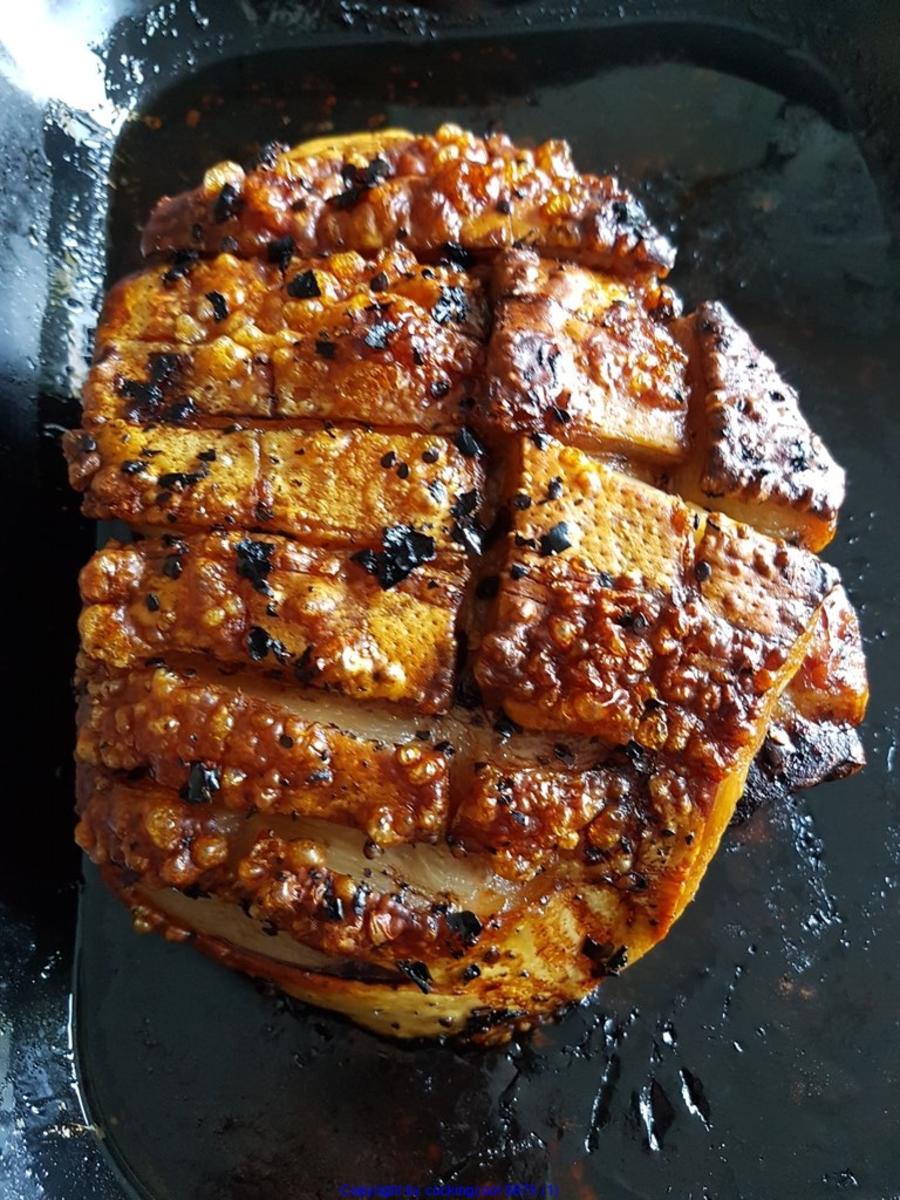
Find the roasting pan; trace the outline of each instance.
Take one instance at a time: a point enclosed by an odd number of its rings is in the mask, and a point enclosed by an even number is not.
[[[900,275],[895,240],[900,192],[900,7],[893,3],[693,2],[426,5],[230,0],[3,2],[0,6],[0,405],[7,514],[4,524],[5,794],[0,855],[0,1195],[5,1200],[291,1200],[352,1195],[542,1195],[574,1200],[797,1200],[844,1195],[885,1200],[900,1197],[900,828],[895,756],[900,722],[900,507]],[[557,1024],[499,1051],[388,1043],[323,1013],[287,1002],[177,946],[132,936],[128,914],[109,898],[72,847],[72,701],[69,682],[75,646],[76,574],[95,537],[66,488],[57,435],[78,420],[77,398],[103,283],[137,265],[138,227],[156,196],[191,184],[209,162],[250,156],[258,143],[388,122],[426,130],[445,118],[530,139],[565,134],[586,169],[617,168],[681,248],[674,282],[689,301],[721,296],[797,385],[812,422],[848,470],[849,498],[829,558],[838,565],[863,621],[872,685],[865,774],[801,796],[759,794],[727,835],[695,902],[659,949]]]

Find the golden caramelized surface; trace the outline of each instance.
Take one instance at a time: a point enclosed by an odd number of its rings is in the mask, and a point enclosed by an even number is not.
[[[483,478],[479,455],[462,452],[455,442],[435,435],[378,432],[351,426],[336,428],[311,427],[272,431],[236,427],[196,429],[136,424],[113,420],[85,432],[67,435],[65,445],[72,485],[85,493],[84,512],[91,517],[116,518],[139,525],[204,531],[218,527],[258,529],[311,540],[323,545],[377,546],[386,527],[411,526],[441,546],[451,546],[460,498],[478,493]]]
[[[88,514],[132,527],[94,555],[81,575],[77,839],[145,930],[153,929],[386,1034],[504,1039],[580,999],[660,941],[695,893],[749,777],[796,788],[859,769],[867,686],[857,618],[835,572],[812,554],[833,535],[844,477],[801,415],[796,396],[720,304],[680,319],[678,299],[662,283],[673,251],[614,179],[578,174],[562,141],[527,150],[444,125],[434,136],[387,131],[264,150],[252,169],[220,163],[195,191],[159,202],[143,235],[152,263],[109,291],[85,394],[83,428],[66,435],[70,474]]]
[[[708,507],[718,507],[738,519],[750,521],[765,532],[819,550],[833,538],[838,511],[844,497],[844,474],[801,414],[796,393],[782,378],[769,358],[760,352],[721,304],[704,304],[693,315],[673,323],[673,330],[687,350],[693,365],[694,421],[692,455],[677,478],[679,490],[687,497]]]
[[[566,142],[552,140],[532,150],[515,146],[501,133],[482,138],[446,124],[433,135],[419,136],[395,130],[348,139],[322,140],[288,151],[270,146],[253,169],[246,172],[236,163],[224,162],[208,170],[199,189],[159,201],[146,227],[142,244],[145,255],[158,252],[268,254],[271,243],[288,237],[301,255],[354,250],[369,256],[400,242],[417,253],[439,252],[448,246],[470,252],[492,252],[522,244],[631,275],[663,275],[671,266],[675,255],[667,240],[653,228],[640,204],[611,177],[585,175],[576,171]]]
[[[322,418],[380,425],[454,430],[461,427],[482,362],[488,310],[478,278],[453,266],[423,265],[402,248],[369,261],[354,253],[304,260],[285,255],[277,265],[225,256],[190,264],[173,278],[171,267],[150,268],[117,284],[106,300],[97,339],[96,360],[85,395],[84,410],[88,423],[111,419],[201,422],[210,417],[296,420]]]
[[[685,352],[648,310],[646,294],[632,292],[618,279],[569,264],[543,260],[531,251],[513,251],[496,259],[493,276],[494,327],[489,349],[481,418],[486,429],[504,433],[543,432],[601,451],[630,454],[658,462],[679,461],[686,453],[688,384]]]
[[[162,655],[200,653],[228,666],[246,666],[361,699],[383,699],[411,704],[425,712],[447,709],[452,693],[455,652],[454,629],[468,570],[460,554],[425,563],[388,590],[347,552],[307,547],[283,539],[231,534],[145,540],[133,545],[109,545],[95,555],[82,573],[81,592],[84,607],[80,622],[81,645],[88,656],[113,668],[127,668]]]

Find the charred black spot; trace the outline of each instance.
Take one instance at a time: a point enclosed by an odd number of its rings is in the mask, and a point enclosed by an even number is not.
[[[405,525],[386,527],[383,532],[381,550],[368,549],[357,552],[351,556],[363,569],[377,578],[382,589],[387,590],[408,577],[414,569],[435,558],[435,544],[433,538]]]
[[[468,314],[468,298],[465,290],[461,285],[442,286],[439,298],[432,309],[432,317],[439,324],[446,324],[452,321],[458,323],[464,322]]]
[[[217,291],[211,291],[206,293],[206,297],[210,302],[213,309],[214,320],[219,323],[227,318],[229,311],[227,302],[225,296],[221,293]]]
[[[272,568],[271,558],[275,548],[273,544],[256,541],[245,537],[235,545],[237,560],[237,574],[242,578],[249,580],[256,591],[264,595],[271,595],[271,590],[267,582],[267,578]]]
[[[317,298],[321,293],[314,270],[307,270],[294,276],[287,284],[286,291],[290,297],[298,299]]]
[[[200,761],[191,762],[188,779],[179,792],[180,797],[189,804],[211,803],[215,796],[220,790],[221,782],[219,770]]]
[[[540,537],[539,548],[541,556],[547,556],[559,554],[571,546],[571,542],[568,537],[568,524],[563,521],[556,524]]]
[[[453,934],[460,939],[465,946],[470,948],[476,944],[482,932],[483,926],[476,914],[468,910],[452,911],[445,914],[445,922]]]
[[[580,952],[587,957],[592,965],[591,975],[596,978],[618,975],[625,966],[628,960],[627,949],[624,945],[617,947],[610,943],[599,943],[589,936],[584,939]]]
[[[345,163],[340,171],[345,185],[345,190],[331,199],[330,203],[339,210],[346,210],[355,207],[368,191],[375,187],[391,174],[390,165],[383,159],[376,156],[366,167],[361,168],[351,163]]]
[[[237,215],[243,207],[243,200],[238,188],[227,182],[222,188],[216,200],[213,211],[213,217],[216,224],[220,224]]]
[[[431,992],[431,977],[427,965],[423,962],[404,960],[398,960],[397,965],[398,969],[408,978],[426,995]]]
[[[266,250],[267,260],[271,263],[276,264],[284,275],[295,251],[295,245],[294,240],[289,234],[269,242]]]

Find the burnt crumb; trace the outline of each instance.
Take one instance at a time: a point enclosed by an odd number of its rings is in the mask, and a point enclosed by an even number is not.
[[[445,379],[439,379],[432,382],[429,388],[430,395],[436,399],[440,399],[446,396],[450,390],[450,382]]]
[[[225,296],[221,293],[217,291],[210,291],[205,294],[213,309],[213,314],[215,322],[220,322],[226,319],[229,313],[228,305]]]
[[[79,450],[83,453],[91,453],[97,450],[97,443],[95,438],[88,434],[81,434],[78,439]]]
[[[271,595],[271,590],[267,582],[267,578],[272,568],[271,558],[275,548],[273,544],[256,541],[249,538],[244,538],[235,545],[238,576],[251,582],[254,590],[264,595]]]
[[[282,734],[278,738],[278,742],[281,747],[285,749],[292,749],[294,745],[294,740],[290,735]]]
[[[332,341],[324,337],[320,337],[315,340],[314,346],[316,353],[325,358],[331,360],[335,358],[336,348],[336,344]]]
[[[443,503],[447,497],[447,489],[443,482],[439,479],[433,479],[428,482],[426,486],[431,496],[439,503]]]
[[[179,579],[183,571],[183,560],[178,554],[170,554],[163,559],[162,566],[162,572],[165,576],[173,581]]]
[[[442,287],[439,297],[431,311],[432,318],[439,324],[443,325],[452,322],[460,323],[465,321],[469,308],[467,295],[465,289],[458,285]]]
[[[286,291],[289,296],[296,299],[307,299],[320,297],[321,293],[315,272],[310,269],[296,275],[286,284]]]
[[[388,275],[382,271],[374,275],[370,281],[370,289],[374,292],[378,292],[386,290],[389,285]]]
[[[181,799],[190,804],[211,803],[213,799],[220,789],[221,783],[219,770],[200,761],[191,762],[188,779],[179,792]]]
[[[483,550],[483,543],[482,539],[483,531],[477,524],[466,520],[462,521],[458,520],[453,523],[450,532],[450,537],[453,542],[462,546],[468,552],[476,556],[480,555]]]
[[[509,215],[511,211],[511,205],[509,200],[505,198],[501,198],[496,202],[495,209],[496,212],[501,215]]]
[[[510,567],[509,572],[510,578],[515,581],[517,581],[529,574],[528,567],[521,563],[513,563]]]
[[[266,254],[268,262],[277,265],[284,275],[295,252],[295,245],[294,240],[289,234],[271,241],[267,245]]]
[[[308,644],[294,664],[294,674],[298,682],[304,686],[308,686],[321,673],[321,669],[315,659],[315,648],[313,644]]]
[[[580,952],[587,957],[592,965],[591,975],[595,978],[618,975],[628,962],[627,948],[623,945],[616,947],[609,943],[599,943],[589,936],[584,939]]]
[[[226,183],[222,188],[216,200],[213,211],[213,218],[216,224],[220,224],[237,215],[243,207],[243,201],[239,189],[232,184]]]
[[[643,775],[649,775],[653,768],[653,762],[650,753],[636,741],[630,740],[623,748],[624,755],[637,773]]]
[[[258,152],[254,160],[253,165],[258,169],[267,170],[273,168],[279,155],[287,152],[288,148],[284,143],[273,140],[265,143]]]
[[[473,255],[460,244],[456,242],[446,242],[442,248],[442,255],[441,260],[442,264],[454,266],[464,269],[468,269],[473,264],[474,260]]]
[[[466,983],[481,976],[481,968],[476,963],[471,963],[462,971],[462,978]]]
[[[161,416],[165,402],[177,384],[186,362],[184,355],[168,352],[152,353],[148,358],[149,377],[143,381],[117,377],[115,383],[117,393],[132,404],[126,411],[127,419],[142,424],[147,424]]]
[[[433,464],[437,462],[440,456],[440,450],[436,447],[431,447],[422,453],[421,458],[422,461],[428,464]]]
[[[198,250],[187,248],[176,250],[172,257],[172,264],[163,274],[161,278],[163,286],[171,287],[179,280],[188,276],[199,258]]]
[[[398,969],[420,989],[426,996],[431,990],[431,977],[427,965],[421,961],[398,960],[397,965]]]
[[[462,454],[466,457],[477,457],[483,455],[484,449],[481,443],[473,431],[467,426],[463,426],[456,435],[454,440],[457,447]]]
[[[549,482],[547,490],[547,501],[554,501],[560,499],[563,494],[563,483],[561,477],[553,477]]]
[[[152,613],[158,612],[160,608],[160,602],[158,596],[153,593],[148,593],[145,598],[145,604],[148,611]]]
[[[695,566],[695,575],[698,581],[702,583],[708,580],[711,576],[712,572],[712,568],[710,564],[704,560],[698,560]]]
[[[145,470],[147,464],[139,460],[126,460],[121,463],[120,468],[121,473],[129,476],[137,474]]]
[[[195,412],[194,401],[189,397],[184,397],[164,409],[160,414],[160,420],[166,423],[179,424],[189,419]]]
[[[492,729],[499,735],[502,740],[506,740],[514,734],[518,734],[522,732],[522,727],[508,716],[505,712],[501,710],[493,724]]]
[[[531,507],[533,502],[531,497],[525,493],[519,492],[514,495],[512,499],[512,504],[514,508],[520,511],[524,511]]]
[[[257,520],[264,523],[272,520],[274,515],[271,506],[264,501],[260,500],[255,504],[255,513]]]
[[[166,491],[181,490],[193,486],[209,476],[208,466],[204,463],[196,472],[171,472],[160,475],[157,480],[159,487]]]
[[[575,754],[571,747],[564,743],[555,743],[553,749],[554,756],[567,767],[573,767],[575,763]]]
[[[386,469],[391,469],[397,464],[397,456],[394,450],[389,450],[380,458],[380,465]]]
[[[514,1021],[526,1015],[524,1011],[520,1009],[479,1007],[473,1009],[467,1020],[465,1028],[467,1033],[471,1035],[484,1033],[491,1029]]]
[[[478,583],[475,590],[476,596],[480,599],[489,599],[493,598],[498,594],[500,583],[499,576],[495,574],[482,578]]]
[[[342,167],[341,172],[345,187],[345,190],[331,199],[330,203],[339,210],[346,210],[355,207],[366,194],[391,174],[389,163],[377,155],[366,167],[361,168],[351,163],[345,163]]]
[[[251,626],[247,636],[247,645],[249,657],[254,661],[263,661],[271,652],[278,662],[283,664],[287,661],[289,656],[285,647],[279,640],[274,638],[264,629],[258,626]]]
[[[388,590],[408,577],[414,569],[435,558],[435,544],[433,538],[405,525],[386,527],[383,532],[381,550],[361,550],[350,557],[370,574],[375,576],[383,590]]]
[[[541,535],[539,543],[539,551],[542,556],[549,556],[559,554],[571,546],[571,542],[568,537],[568,524],[562,520],[553,526],[545,533]]]
[[[476,944],[482,932],[483,926],[476,914],[468,910],[446,912],[444,919],[447,925],[453,934],[461,940],[464,946],[470,948]]]
[[[332,881],[329,878],[319,907],[322,914],[326,919],[339,922],[344,920],[344,908],[342,900],[334,893]]]
[[[402,461],[397,467],[396,474],[400,479],[405,480],[410,476],[410,468],[408,464]]]
[[[389,321],[380,321],[369,328],[366,332],[364,339],[366,345],[371,349],[382,351],[387,349],[390,336],[397,331],[399,327],[396,323]]]
[[[211,448],[197,454],[198,461],[199,460],[206,463],[216,461],[217,455],[216,450]]]
[[[456,499],[451,506],[450,511],[453,516],[459,519],[463,519],[469,516],[478,509],[479,501],[479,495],[478,490],[474,489],[462,493],[458,493]]]

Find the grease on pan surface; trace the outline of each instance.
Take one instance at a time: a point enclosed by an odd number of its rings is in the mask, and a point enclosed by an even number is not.
[[[85,513],[129,522],[138,541],[101,550],[83,572],[78,838],[137,921],[385,1033],[504,1039],[580,999],[660,941],[695,893],[757,757],[794,787],[849,772],[862,763],[855,732],[868,696],[857,623],[835,572],[814,557],[833,534],[844,476],[803,419],[794,393],[719,304],[685,317],[663,280],[673,251],[614,179],[578,175],[564,142],[528,151],[445,127],[429,138],[391,130],[270,153],[248,172],[230,163],[209,170],[199,190],[160,202],[145,229],[144,251],[163,258],[111,290],[85,395],[84,427],[67,438],[71,480],[85,495]]]

